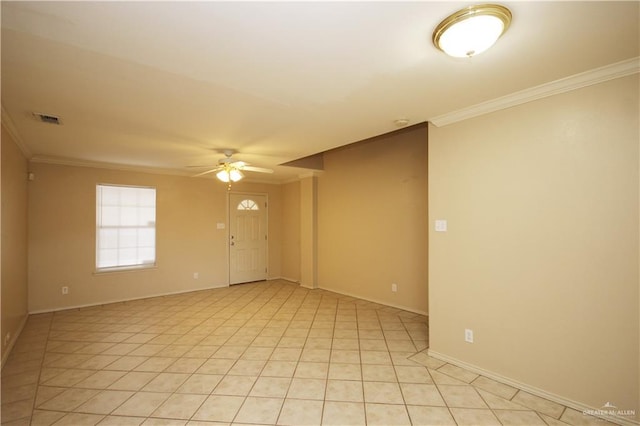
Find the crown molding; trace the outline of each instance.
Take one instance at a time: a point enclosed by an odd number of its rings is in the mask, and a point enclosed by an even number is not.
[[[20,136],[17,130],[13,121],[5,109],[3,105],[1,107],[1,115],[0,117],[2,125],[12,138],[16,144],[29,161],[33,156],[33,154],[24,141]]]
[[[194,177],[192,172],[177,169],[161,168],[145,166],[119,164],[115,163],[99,162],[82,160],[64,157],[45,156],[35,155],[30,160],[31,163],[36,163],[67,166],[94,168],[121,171],[166,175],[189,177]],[[279,181],[273,181],[249,178],[244,178],[242,182],[258,184],[265,184],[278,185],[283,183]],[[212,174],[205,176],[198,176],[198,178],[209,179],[216,179]]]
[[[444,126],[529,102],[543,98],[567,92],[630,75],[640,72],[640,56],[605,66],[557,80],[484,102],[431,118],[427,120],[438,127]]]
[[[296,176],[282,181],[281,184],[285,185],[288,184],[293,183],[300,182],[300,179],[301,180],[299,176]]]
[[[37,163],[57,165],[80,167],[95,168],[122,171],[139,172],[166,175],[191,176],[190,172],[173,169],[159,168],[144,166],[128,165],[112,163],[81,160],[71,158],[63,157],[46,156],[36,155],[29,160],[33,163]]]
[[[313,171],[311,172],[303,173],[291,178],[284,180],[279,183],[284,184],[282,185],[287,184],[299,182],[304,179],[307,178],[318,177],[322,175],[322,171]]]
[[[263,179],[248,177],[247,178],[245,174],[245,178],[238,182],[233,183],[233,184],[246,183],[256,184],[277,185],[281,185],[282,183],[281,181],[277,180],[277,181],[265,179]]]
[[[318,177],[322,175],[323,171],[319,171],[315,170],[313,171],[311,171],[299,174],[298,176],[298,180],[299,180],[312,177]]]

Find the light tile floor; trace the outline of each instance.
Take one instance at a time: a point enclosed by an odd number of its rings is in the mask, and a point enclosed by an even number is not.
[[[231,287],[31,316],[2,372],[2,425],[238,425],[242,424],[279,425],[525,425],[606,424],[571,409],[427,356],[428,322],[425,316],[321,290],[309,290],[285,281],[277,280]]]

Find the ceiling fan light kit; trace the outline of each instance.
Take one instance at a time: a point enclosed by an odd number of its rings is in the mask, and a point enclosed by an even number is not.
[[[233,182],[237,182],[241,180],[245,175],[239,170],[232,167],[230,167],[219,171],[216,176],[219,180],[226,183]]]
[[[245,176],[242,170],[261,173],[273,173],[272,169],[251,166],[243,161],[233,159],[232,156],[236,151],[230,149],[226,149],[222,151],[225,157],[219,160],[216,167],[198,174],[194,175],[194,177],[203,176],[214,172],[218,180],[228,184],[228,190],[231,190],[231,184],[242,180]]]
[[[503,6],[495,4],[482,4],[468,7],[454,13],[443,20],[436,28],[433,33],[433,44],[445,53],[453,57],[471,57],[486,51],[503,35],[510,26],[512,15],[509,9]]]

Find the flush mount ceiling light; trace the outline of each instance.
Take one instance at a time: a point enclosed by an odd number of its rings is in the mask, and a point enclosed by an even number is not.
[[[436,47],[452,57],[470,57],[483,52],[492,46],[509,27],[512,16],[511,12],[504,6],[493,4],[482,4],[465,8],[454,13],[442,21],[436,28],[433,34],[433,42]]]

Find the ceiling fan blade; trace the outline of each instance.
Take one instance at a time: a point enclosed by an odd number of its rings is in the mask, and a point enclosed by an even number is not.
[[[193,177],[197,177],[202,176],[207,174],[216,172],[222,169],[218,167],[213,169],[191,176]]]
[[[241,168],[243,170],[255,172],[264,173],[272,173],[275,171],[274,170],[266,168],[257,167],[251,166],[245,166]]]

